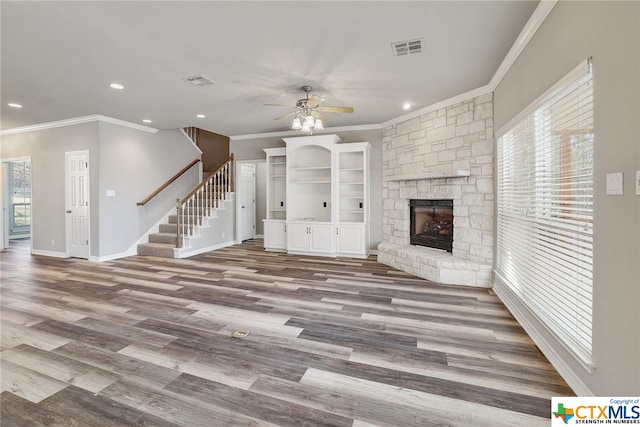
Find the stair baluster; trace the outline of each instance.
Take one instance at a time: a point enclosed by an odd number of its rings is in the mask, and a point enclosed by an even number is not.
[[[233,153],[226,162],[215,171],[210,174],[187,196],[183,199],[176,202],[177,219],[176,236],[176,248],[183,248],[185,237],[189,238],[194,236],[196,227],[202,226],[204,218],[211,216],[212,210],[220,208],[221,202],[227,200],[228,194],[232,191],[231,184],[231,178],[233,158]]]

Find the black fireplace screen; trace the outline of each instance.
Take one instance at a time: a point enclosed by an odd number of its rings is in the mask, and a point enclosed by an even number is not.
[[[452,252],[453,234],[453,200],[432,200],[410,199],[410,244],[442,249]]]

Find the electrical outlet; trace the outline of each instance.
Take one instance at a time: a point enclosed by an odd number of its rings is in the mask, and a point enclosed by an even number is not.
[[[636,181],[635,190],[635,194],[640,196],[640,171],[636,171],[636,178],[635,183]]]
[[[55,246],[55,241],[53,238],[51,241],[51,246]]]
[[[221,235],[222,238],[225,238],[225,232],[222,232]]]

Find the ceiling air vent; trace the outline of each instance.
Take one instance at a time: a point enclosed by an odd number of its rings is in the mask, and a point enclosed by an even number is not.
[[[422,49],[422,39],[417,39],[415,40],[405,41],[393,43],[391,44],[394,56],[400,56],[412,54],[416,54],[421,53]]]
[[[195,86],[204,86],[216,84],[215,82],[201,75],[197,75],[199,76],[188,77],[184,79],[186,81],[191,84]]]

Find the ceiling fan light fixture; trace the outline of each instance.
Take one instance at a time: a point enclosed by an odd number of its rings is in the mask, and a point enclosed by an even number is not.
[[[294,130],[298,130],[302,129],[302,125],[300,120],[297,116],[293,121],[292,128]]]
[[[341,106],[320,106],[325,99],[314,95],[310,97],[311,86],[306,85],[301,87],[305,94],[305,98],[299,99],[295,104],[294,111],[281,115],[275,118],[277,120],[294,117],[290,128],[310,135],[314,131],[324,130],[324,120],[326,120],[322,112],[341,113],[353,113],[353,107]],[[264,104],[267,105],[273,105],[282,106],[281,104]]]
[[[307,117],[306,115],[305,123],[306,123],[309,128],[310,126],[310,128],[314,126],[314,117],[312,115],[308,115]]]

